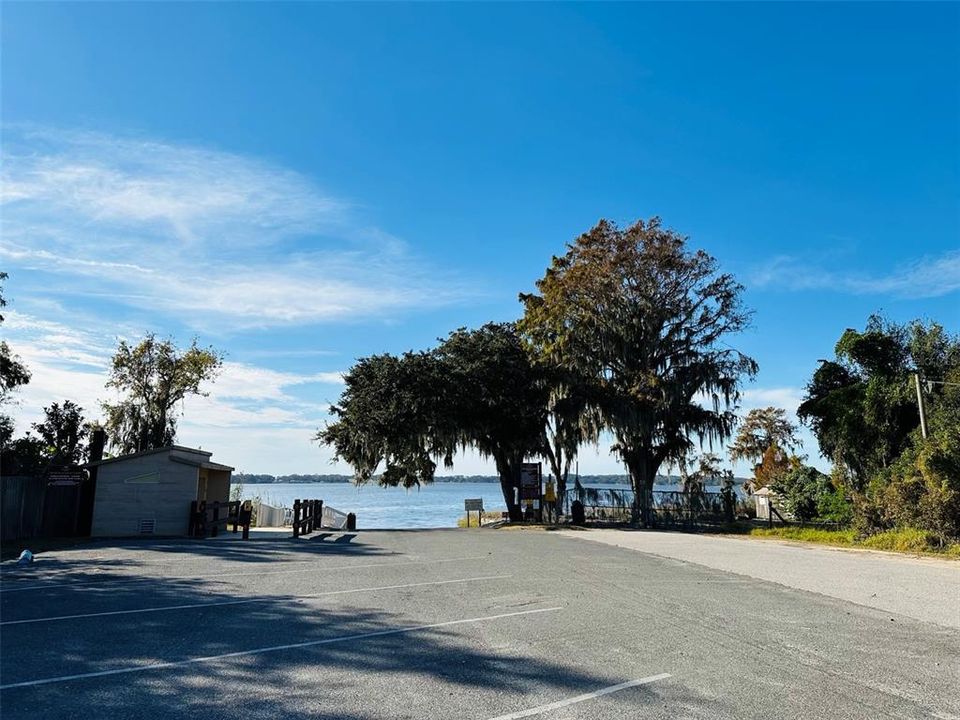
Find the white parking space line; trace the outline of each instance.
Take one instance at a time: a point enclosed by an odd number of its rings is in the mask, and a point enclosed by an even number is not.
[[[142,554],[138,556],[115,558],[121,562],[128,562],[142,563],[144,568],[159,568],[171,566],[200,565],[211,562],[232,562],[241,567],[256,563],[266,564],[273,561],[275,554],[264,553],[258,556],[249,556],[245,559],[226,559],[214,554],[205,555],[192,553],[189,548],[178,552],[174,551],[174,557],[165,554],[164,559],[144,558]],[[21,567],[15,565],[16,560],[5,561],[6,565],[0,572],[0,582],[8,580],[41,578],[54,580],[69,575],[74,571],[67,569],[39,569],[45,561],[35,558],[36,565]],[[283,565],[316,564],[317,557],[330,556],[342,556],[347,553],[342,552],[343,548],[337,548],[332,544],[322,552],[315,549],[309,550],[317,556],[307,560],[284,560]],[[400,552],[392,550],[382,554],[382,557],[395,556],[405,556]],[[103,556],[96,556],[78,561],[97,563]],[[151,547],[142,552],[158,553],[165,552],[162,548]],[[415,553],[406,557],[419,557]]]
[[[201,608],[304,599],[349,594],[451,584],[459,584],[477,581],[504,579],[512,575],[496,575],[437,581],[433,581],[374,587],[360,588],[321,592],[302,595],[252,598],[236,600],[162,606],[157,607],[110,611],[16,620],[0,622],[0,626],[18,625],[96,617],[146,613],[186,609]]]
[[[154,581],[173,580],[204,580],[221,577],[265,576],[287,574],[294,574],[321,571],[335,571],[339,570],[446,563],[488,559],[489,555],[417,561],[344,565],[325,567],[317,566],[296,570],[288,570],[210,573],[205,575],[160,575],[129,578],[108,578],[103,580],[69,583],[46,583],[20,587],[0,587],[0,594],[37,590],[68,589],[96,586],[103,587]]]
[[[515,720],[541,714],[617,692],[630,688],[651,683],[671,677],[671,674],[664,673],[642,678],[606,687],[599,690],[526,710],[499,716],[489,720]]]
[[[60,683],[78,680],[189,666],[195,664],[217,662],[234,658],[250,656],[286,650],[321,646],[325,645],[414,632],[431,629],[484,622],[513,617],[558,611],[564,608],[558,606],[553,607],[521,611],[435,623],[376,631],[290,644],[264,647],[210,656],[193,658],[177,661],[165,662],[41,679],[0,685],[0,690]]]

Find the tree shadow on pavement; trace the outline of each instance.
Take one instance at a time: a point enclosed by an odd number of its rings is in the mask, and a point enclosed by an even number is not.
[[[301,717],[353,719],[391,717],[421,717],[432,709],[435,717],[485,717],[476,691],[493,690],[487,699],[516,695],[518,709],[524,708],[523,694],[547,688],[560,697],[591,691],[622,680],[575,669],[571,664],[537,658],[512,647],[505,652],[487,648],[475,638],[477,625],[437,627],[392,634],[394,630],[460,619],[438,603],[427,614],[364,609],[379,602],[366,595],[360,602],[334,597],[273,596],[268,601],[206,607],[202,605],[241,599],[203,579],[146,577],[134,583],[108,583],[101,577],[96,588],[61,592],[47,601],[41,591],[28,591],[4,596],[2,621],[169,605],[201,605],[196,608],[2,626],[0,673],[3,685],[234,653],[238,656],[178,666],[2,690],[0,696],[5,720],[25,718],[164,718],[230,717],[277,718]],[[336,641],[245,655],[243,651],[324,641]],[[458,712],[456,702],[472,697],[470,714]],[[510,609],[475,611],[476,616],[497,615]],[[654,697],[657,689],[643,688],[644,696]],[[111,573],[99,567],[97,576]]]
[[[93,572],[95,568],[127,568],[145,571],[152,567],[166,567],[181,563],[187,568],[192,560],[211,560],[208,572],[215,572],[222,563],[295,563],[327,556],[361,557],[396,556],[400,554],[369,543],[354,542],[356,535],[325,533],[298,538],[286,537],[254,537],[246,541],[231,533],[213,538],[200,539],[170,538],[92,540],[48,553],[39,553],[30,565],[24,567],[5,561],[0,572],[0,581],[24,581],[40,582],[73,573]],[[99,553],[111,553],[111,558],[100,557]]]

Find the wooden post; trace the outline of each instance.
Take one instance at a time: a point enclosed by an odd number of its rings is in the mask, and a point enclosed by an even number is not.
[[[214,501],[212,510],[211,533],[211,537],[216,537],[219,531],[220,501]]]
[[[198,501],[191,501],[188,528],[188,537],[196,537],[197,531],[197,511]]]
[[[299,537],[299,532],[300,528],[299,525],[300,521],[301,505],[300,499],[295,499],[293,506],[293,537],[295,538]]]
[[[238,503],[237,508],[237,518],[243,527],[243,532],[242,536],[243,540],[249,540],[249,532],[252,515],[252,505],[248,510],[245,504],[241,503]]]

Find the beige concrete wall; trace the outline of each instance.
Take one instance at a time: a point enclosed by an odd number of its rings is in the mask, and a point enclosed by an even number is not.
[[[167,453],[157,453],[100,466],[98,470],[96,493],[91,534],[95,536],[117,536],[140,535],[140,519],[154,519],[156,535],[183,535],[187,534],[190,505],[197,495],[198,468],[169,460]]]
[[[218,500],[222,503],[229,502],[231,475],[230,471],[212,470],[206,470],[207,478],[207,498],[208,504]]]

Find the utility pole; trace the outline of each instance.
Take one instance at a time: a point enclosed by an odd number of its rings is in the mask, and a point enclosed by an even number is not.
[[[928,437],[927,432],[924,401],[919,373],[914,373],[914,378],[917,396],[918,405],[922,437],[925,439]]]

